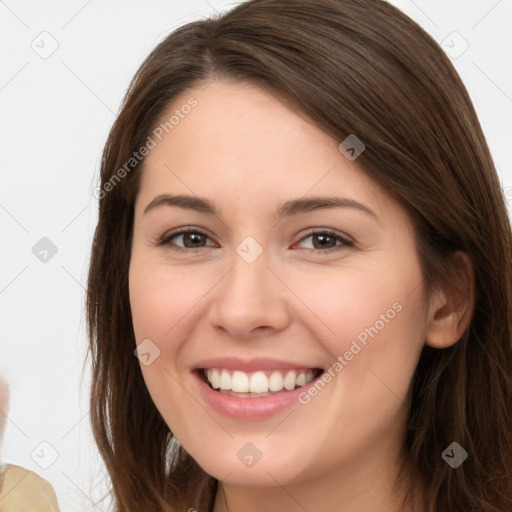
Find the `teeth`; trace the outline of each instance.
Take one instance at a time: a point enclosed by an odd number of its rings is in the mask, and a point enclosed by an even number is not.
[[[208,379],[214,389],[219,389],[220,385],[220,378],[219,371],[216,369],[212,369],[214,370],[209,370],[209,372]]]
[[[252,373],[250,380],[249,391],[253,393],[263,393],[268,392],[269,386],[268,379],[264,372],[260,372]],[[239,390],[235,387],[233,382],[232,391],[238,392]]]
[[[287,390],[291,390],[295,389],[296,383],[296,372],[292,370],[287,373],[284,379],[284,386]]]
[[[304,373],[300,373],[302,374],[297,375],[296,380],[296,385],[299,387],[301,387],[305,385],[306,383],[306,374]]]
[[[235,371],[232,376],[231,381],[231,385],[230,389],[235,390],[239,392],[246,392],[253,391],[252,378],[251,379],[251,385],[247,375],[243,372],[239,371]]]
[[[316,373],[312,370],[298,370],[282,371],[276,370],[271,372],[259,371],[252,373],[248,373],[237,370],[233,371],[215,368],[204,372],[206,377],[212,388],[239,393],[259,393],[278,392],[284,389],[289,391],[305,385],[313,380]]]
[[[269,379],[269,382],[268,387],[270,391],[279,391],[283,389],[283,377],[281,373],[277,371],[274,371],[271,375]]]
[[[232,382],[230,381],[232,381],[230,373],[226,370],[222,370],[221,374],[220,375],[219,386],[221,390],[231,390]]]

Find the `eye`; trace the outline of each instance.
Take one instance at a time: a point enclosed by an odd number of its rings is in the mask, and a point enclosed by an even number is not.
[[[170,245],[172,249],[179,250],[185,250],[198,248],[199,249],[207,246],[206,241],[210,239],[207,234],[199,230],[181,230],[181,231],[164,235],[159,241],[157,245]],[[211,244],[208,246],[213,246],[216,244]]]
[[[200,230],[183,230],[177,232],[166,234],[158,241],[157,245],[162,246],[169,245],[172,250],[183,251],[215,246],[214,243],[207,244],[208,240],[212,241],[207,234]],[[298,244],[303,243],[310,238],[310,247],[301,247],[305,250],[316,251],[327,252],[340,249],[344,246],[350,247],[354,246],[354,242],[334,231],[330,230],[317,230],[311,232],[300,240]]]
[[[311,232],[306,236],[301,239],[299,243],[303,242],[309,239],[312,242],[309,247],[302,247],[308,250],[322,250],[322,252],[341,249],[344,245],[350,247],[354,246],[354,242],[334,231],[330,230],[317,230]]]

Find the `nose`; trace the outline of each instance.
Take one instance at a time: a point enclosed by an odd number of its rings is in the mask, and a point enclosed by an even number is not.
[[[246,340],[263,336],[268,336],[285,329],[290,324],[290,299],[288,290],[276,276],[276,272],[270,269],[264,251],[256,261],[249,264],[235,253],[231,269],[218,285],[209,313],[211,325],[228,333],[236,340]]]

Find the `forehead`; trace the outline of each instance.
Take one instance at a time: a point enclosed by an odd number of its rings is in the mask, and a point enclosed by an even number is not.
[[[357,162],[350,162],[338,149],[339,142],[325,133],[303,114],[281,98],[250,84],[237,82],[214,81],[206,86],[189,89],[181,94],[164,112],[157,127],[161,140],[154,136],[156,146],[148,153],[143,165],[140,195],[146,200],[159,193],[175,191],[207,195],[219,193],[223,196],[230,195],[232,201],[243,200],[249,204],[284,200],[305,195],[338,194],[371,202],[376,209],[389,208],[391,198],[357,166]]]

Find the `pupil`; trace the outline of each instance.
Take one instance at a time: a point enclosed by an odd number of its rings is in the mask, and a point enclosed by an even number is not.
[[[327,245],[326,243],[322,243],[318,244],[314,243],[315,248],[325,248],[328,244],[329,246],[329,240],[330,238],[330,242],[335,241],[333,237],[329,235],[324,235],[320,234],[315,236],[314,240],[323,241],[327,241]],[[331,246],[332,246],[332,242],[330,245]]]
[[[190,247],[190,246],[194,247],[200,244],[202,240],[200,239],[204,236],[200,233],[190,233],[185,237],[184,241],[186,246]],[[186,240],[187,242],[187,239],[191,241],[192,243],[191,245],[187,245]]]

